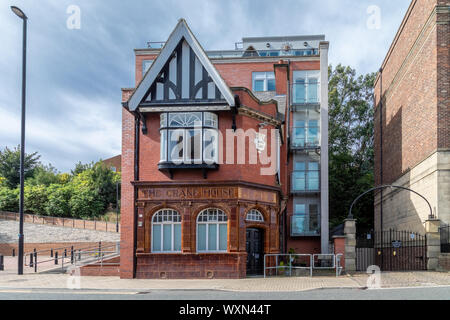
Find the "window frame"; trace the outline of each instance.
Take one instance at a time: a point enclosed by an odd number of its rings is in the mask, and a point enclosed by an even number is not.
[[[228,227],[229,219],[228,215],[224,210],[217,208],[211,207],[213,208],[208,208],[204,209],[197,215],[196,224],[196,253],[228,253]],[[216,213],[222,212],[225,217],[226,217],[226,221],[199,221],[200,217],[205,213],[209,214],[208,210],[216,210]],[[216,250],[209,250],[209,225],[216,225]],[[226,243],[226,250],[220,250],[220,225],[226,225],[226,234],[227,238]],[[206,238],[205,236],[205,249],[200,251],[199,246],[199,225],[205,225]]]
[[[252,222],[263,223],[265,222],[264,217],[264,215],[257,209],[253,208],[248,211],[245,218],[245,221]],[[260,217],[262,218],[260,220],[256,219],[249,219],[250,214],[255,216]]]
[[[319,199],[295,199],[293,205],[294,210],[291,217],[291,221],[290,232],[291,236],[321,236],[321,208]],[[294,233],[293,224],[293,220],[297,217],[302,217],[304,223],[307,230],[299,233]],[[317,221],[317,230],[311,230],[311,212],[310,207],[314,204],[317,208],[317,215],[316,213]],[[296,213],[296,206],[304,206],[304,213]]]
[[[321,190],[321,185],[320,176],[321,168],[320,161],[318,160],[312,160],[303,159],[299,160],[294,160],[293,165],[293,169],[292,190],[295,192],[320,192]],[[311,173],[314,172],[318,173],[317,182],[318,180],[318,188],[316,189],[310,189],[309,178],[309,173]],[[295,188],[295,184],[294,179],[296,179],[296,175],[298,175],[302,176],[301,173],[303,173],[304,185],[304,189],[299,189]],[[304,169],[302,170],[296,169],[296,164],[299,163],[303,163],[304,165]],[[317,169],[311,170],[310,168],[310,164],[313,163],[317,164]]]
[[[320,70],[293,70],[293,88],[292,97],[294,104],[321,104],[321,97],[320,93],[321,91],[321,87],[320,83],[321,81],[320,74]],[[309,86],[313,84],[317,84],[317,93],[316,91],[317,99],[314,101],[309,101]],[[304,101],[299,101],[301,102],[296,101],[296,93],[297,89],[297,85],[304,85]],[[303,79],[304,83],[297,82]],[[310,80],[316,80],[315,82]]]
[[[154,213],[151,219],[151,253],[159,254],[176,253],[182,253],[182,235],[180,233],[180,250],[175,250],[175,225],[180,225],[180,232],[182,233],[182,218],[180,213],[174,209],[167,208],[158,210]],[[171,225],[171,250],[164,250],[164,225]],[[157,222],[159,221],[154,221],[157,216],[164,213],[164,211],[171,211],[172,217],[176,214],[179,218],[179,221],[175,222],[173,221],[165,221]],[[154,248],[154,228],[155,224],[161,226],[160,246],[161,250],[157,251]]]
[[[160,113],[160,159],[159,163],[193,164],[217,164],[219,155],[219,115],[216,113],[208,111],[195,111],[191,112],[181,111],[177,111],[173,112],[164,112]],[[171,125],[171,115],[176,114],[188,114],[190,113],[199,114],[201,118],[201,124],[195,123],[191,126],[179,126]],[[170,148],[170,142],[171,132],[181,131],[183,132],[182,137],[183,140],[182,145],[183,154],[181,159],[171,159],[169,151],[173,151]],[[193,131],[200,131],[200,142],[199,146],[200,150],[200,158],[195,159],[191,159],[187,151],[195,145],[195,141],[193,145],[186,139],[187,133]],[[207,158],[204,153],[206,147],[206,143],[211,141],[205,141],[206,132],[214,132],[213,136],[215,136],[215,151],[214,158]],[[163,142],[163,136],[165,136],[165,142]],[[195,135],[189,137],[192,139]]]
[[[276,91],[276,87],[275,72],[271,71],[259,71],[257,72],[252,72],[252,90],[255,92],[274,92]],[[263,80],[263,90],[256,90],[256,86],[255,85],[257,80],[259,81]],[[273,80],[275,82],[274,85],[275,85],[274,90],[268,90],[268,84],[269,80]]]

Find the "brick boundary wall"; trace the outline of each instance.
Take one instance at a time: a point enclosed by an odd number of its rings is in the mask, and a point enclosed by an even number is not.
[[[41,216],[30,214],[24,214],[24,222],[28,223],[48,225],[81,229],[93,230],[97,231],[110,232],[116,232],[116,223],[102,221],[92,220],[85,220],[69,218],[55,217],[45,216]],[[8,220],[19,221],[19,213],[0,211],[0,220]],[[119,222],[119,234],[121,230],[121,226]]]
[[[52,243],[24,243],[24,254],[31,253],[35,248],[39,253],[39,251],[48,250],[48,252],[43,252],[44,255],[50,255],[50,251],[51,249],[68,248],[68,254],[70,254],[70,247],[74,245],[74,250],[78,250],[78,249],[98,247],[99,242],[56,242]],[[15,250],[15,254],[17,257],[18,249],[18,243],[0,243],[0,254],[6,256],[12,256],[13,249]],[[102,247],[110,246],[116,244],[116,242],[101,242]],[[65,249],[61,249],[57,250],[60,255]]]

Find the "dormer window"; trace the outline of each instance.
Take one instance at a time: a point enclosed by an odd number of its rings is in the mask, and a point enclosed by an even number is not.
[[[167,113],[161,113],[160,118],[160,132],[161,136],[160,163],[172,163],[177,165],[188,164],[213,164],[218,162],[218,118],[217,114],[209,112],[171,112]]]

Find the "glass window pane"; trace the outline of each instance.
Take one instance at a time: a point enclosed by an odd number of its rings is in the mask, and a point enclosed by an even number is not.
[[[184,113],[180,112],[182,113],[169,113],[169,126],[174,127],[193,127],[202,126],[202,113],[200,112],[194,112]]]
[[[264,80],[255,80],[254,83],[254,91],[264,91]]]
[[[292,234],[301,234],[305,232],[306,228],[306,216],[300,216],[292,216],[291,225],[291,230]]]
[[[171,251],[172,249],[172,225],[170,224],[164,224],[163,227],[163,251]]]
[[[303,79],[297,79],[294,85],[294,103],[304,103],[306,94],[305,91],[305,80]]]
[[[313,170],[317,170],[319,169],[319,165],[318,162],[309,162],[308,166],[308,170],[313,171]]]
[[[184,130],[180,129],[176,130],[170,130],[169,133],[169,137],[168,141],[169,145],[169,160],[172,161],[182,161],[183,159],[183,148]]]
[[[311,171],[313,172],[308,172],[308,189],[311,190],[318,190],[319,188],[319,172],[317,171]]]
[[[204,129],[203,146],[203,158],[206,163],[214,163],[218,161],[218,134],[217,130],[211,129]]]
[[[167,159],[167,130],[161,130],[160,133],[161,133],[160,150],[160,160],[162,161],[166,161]]]
[[[275,79],[269,79],[267,83],[268,88],[266,89],[269,91],[274,91],[276,90]]]
[[[306,208],[305,204],[296,204],[295,206],[295,210],[294,214],[297,215],[301,215],[306,213]]]
[[[153,251],[161,251],[161,225],[153,225],[152,244]]]
[[[197,229],[197,242],[198,250],[203,251],[207,250],[206,249],[206,224],[198,224]]]
[[[185,136],[186,141],[186,160],[201,160],[202,146],[202,130],[187,130],[185,131],[186,137]]]
[[[300,171],[298,172],[294,172],[293,175],[294,179],[293,183],[293,187],[295,191],[301,191],[305,190],[305,175],[304,171]]]
[[[298,171],[296,170],[305,170],[305,162],[301,162],[297,161],[296,163],[295,161],[294,170]]]
[[[227,224],[220,224],[219,227],[219,250],[223,250],[223,251],[227,250]]]
[[[217,224],[208,224],[208,251],[216,251],[217,249]]]
[[[218,126],[217,115],[213,113],[209,112],[205,112],[204,115],[204,125],[210,127],[217,128]]]
[[[175,224],[174,227],[174,251],[181,251],[181,224]]]
[[[312,83],[310,82],[308,85],[308,102],[311,103],[318,102],[318,86],[317,81],[315,78]]]

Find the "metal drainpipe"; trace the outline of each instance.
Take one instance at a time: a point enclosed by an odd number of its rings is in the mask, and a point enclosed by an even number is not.
[[[379,103],[380,111],[379,109],[380,117],[380,185],[383,185],[383,95],[382,86],[383,68],[381,67],[379,71],[380,71],[380,105]],[[381,248],[383,248],[383,189],[381,189],[380,198],[380,221],[381,241]],[[383,269],[383,250],[381,250],[382,254],[381,255],[381,266]]]
[[[288,65],[287,76],[287,105],[288,107],[286,111],[287,113],[287,127],[286,134],[287,156],[287,161],[286,166],[288,169],[289,161],[289,154],[290,142],[289,144],[290,136],[290,123],[291,119],[290,114],[291,98],[290,75],[290,60],[287,60]],[[287,244],[288,234],[288,229],[287,225],[288,221],[287,202],[284,212],[284,233],[285,231],[284,238],[284,253],[288,253]],[[289,193],[290,188],[291,188],[290,184],[291,180],[289,176],[289,170],[286,170],[286,176],[287,192]]]
[[[140,129],[140,115],[136,112],[134,113],[135,119],[135,134],[134,157],[134,181],[139,181],[139,163]],[[138,210],[136,204],[137,194],[137,188],[138,187],[134,186],[134,195],[133,199],[134,213],[134,223],[133,252],[133,278],[137,277],[136,276],[137,260],[136,254],[137,244],[137,228]]]

